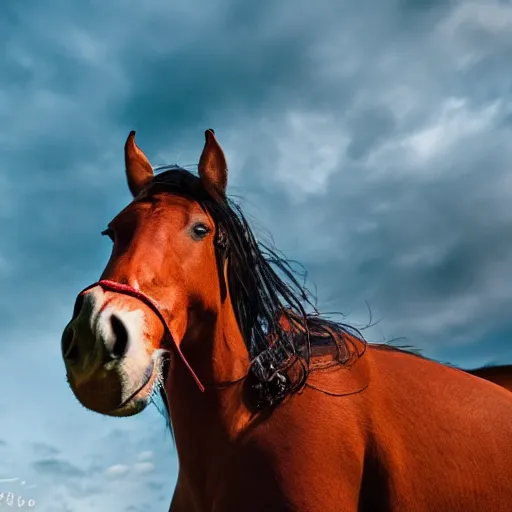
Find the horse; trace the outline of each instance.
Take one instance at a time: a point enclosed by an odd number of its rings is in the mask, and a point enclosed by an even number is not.
[[[359,330],[319,313],[293,265],[275,249],[255,239],[239,205],[227,195],[228,169],[226,158],[213,130],[207,130],[197,175],[177,166],[162,167],[156,172],[130,132],[124,150],[127,185],[134,199],[109,223],[103,234],[112,240],[112,254],[99,280],[78,293],[71,319],[62,332],[61,349],[70,388],[81,405],[100,414],[121,417],[137,414],[157,399],[163,399],[179,462],[179,472],[169,512],[484,512],[508,512],[512,507],[512,400],[509,367],[463,371],[389,344],[367,343]]]

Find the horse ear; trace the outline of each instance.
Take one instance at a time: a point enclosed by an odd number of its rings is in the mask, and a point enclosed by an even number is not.
[[[199,162],[198,169],[199,175],[206,189],[214,193],[225,195],[227,184],[227,164],[223,150],[217,141],[213,129],[208,129],[205,133],[205,144]]]
[[[129,135],[125,144],[125,164],[128,186],[133,196],[136,197],[148,183],[152,180],[154,175],[152,167],[149,161],[145,155],[135,143],[135,131],[132,130]]]

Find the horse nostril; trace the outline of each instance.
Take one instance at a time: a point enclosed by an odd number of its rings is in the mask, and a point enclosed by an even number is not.
[[[78,353],[78,348],[76,343],[73,343],[74,339],[74,332],[72,328],[68,327],[63,334],[62,341],[62,350],[64,359],[69,362],[77,362],[79,354]]]
[[[111,353],[114,358],[120,358],[124,356],[127,350],[128,346],[128,333],[126,328],[120,318],[115,315],[110,316],[110,321],[114,336],[114,343],[112,347]]]

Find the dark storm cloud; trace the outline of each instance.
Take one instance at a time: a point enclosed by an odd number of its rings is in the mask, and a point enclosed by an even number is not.
[[[54,446],[46,443],[36,442],[37,443],[32,443],[32,447],[36,455],[40,457],[54,457],[60,454],[60,450]]]
[[[87,474],[85,471],[72,464],[67,461],[54,458],[48,458],[35,461],[33,464],[34,469],[40,474],[44,476],[49,476],[61,478],[76,478],[83,477]]]

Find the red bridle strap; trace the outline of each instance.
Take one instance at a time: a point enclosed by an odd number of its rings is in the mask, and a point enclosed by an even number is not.
[[[98,286],[105,290],[127,295],[137,299],[142,302],[147,306],[158,316],[164,327],[166,336],[170,338],[176,350],[198,386],[200,391],[204,392],[205,388],[182,352],[175,339],[167,322],[156,303],[148,296],[142,292],[130,286],[113,281],[107,280],[101,280],[88,286],[80,292],[79,297],[91,289]]]

